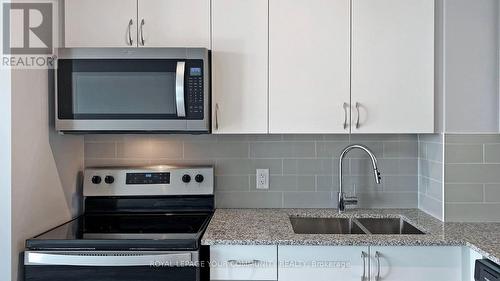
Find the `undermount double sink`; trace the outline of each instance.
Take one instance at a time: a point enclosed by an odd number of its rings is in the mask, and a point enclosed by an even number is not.
[[[425,233],[401,218],[326,218],[304,217],[290,217],[291,224],[293,229],[296,234],[370,234],[393,235],[416,234],[425,234]]]

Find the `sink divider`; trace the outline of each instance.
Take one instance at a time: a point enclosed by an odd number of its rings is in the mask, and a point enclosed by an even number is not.
[[[371,235],[373,234],[363,225],[361,225],[363,224],[356,219],[358,218],[351,218],[351,222],[353,222],[360,228],[366,233],[364,234]]]

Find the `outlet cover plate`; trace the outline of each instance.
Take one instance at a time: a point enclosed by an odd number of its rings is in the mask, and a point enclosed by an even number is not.
[[[269,189],[269,169],[257,169],[256,172],[256,189],[267,190]]]

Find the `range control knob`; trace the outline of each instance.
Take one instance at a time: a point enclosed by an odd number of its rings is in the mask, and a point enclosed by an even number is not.
[[[204,178],[204,176],[200,174],[198,174],[195,176],[195,180],[198,184],[199,183],[203,182]]]
[[[111,184],[114,182],[114,177],[112,176],[106,176],[104,180],[106,182],[104,183]]]
[[[92,183],[95,184],[100,184],[102,180],[100,176],[93,176],[91,180]]]
[[[182,176],[182,181],[185,183],[189,183],[191,180],[191,176],[187,174],[186,174]]]

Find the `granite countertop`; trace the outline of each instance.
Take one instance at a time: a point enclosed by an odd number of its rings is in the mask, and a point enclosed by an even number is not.
[[[444,223],[417,209],[359,209],[349,210],[344,213],[340,214],[334,209],[217,209],[202,239],[202,245],[335,245],[414,246],[467,246],[500,265],[500,223]],[[388,235],[344,234],[294,234],[289,218],[290,216],[311,217],[401,217],[427,234],[424,235]]]

